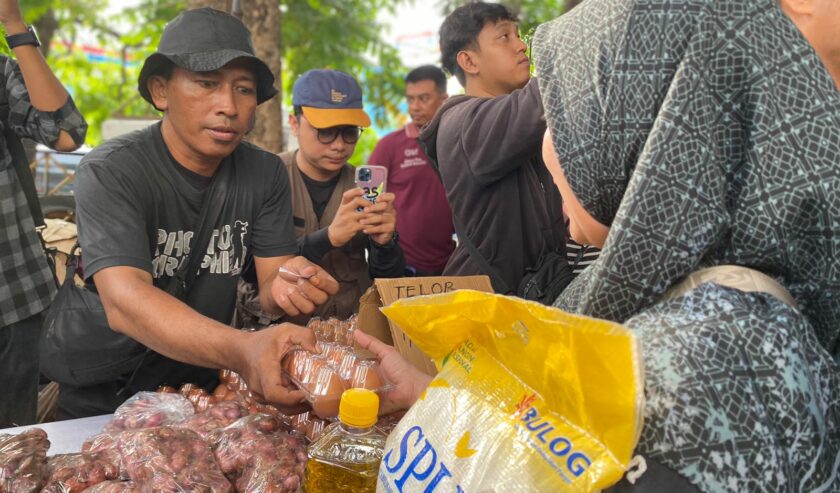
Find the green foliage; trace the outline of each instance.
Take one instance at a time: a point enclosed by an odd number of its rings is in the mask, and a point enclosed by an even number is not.
[[[564,13],[569,0],[502,0],[499,2],[505,5],[519,18],[519,25],[522,36],[527,40],[532,36],[533,32],[539,24],[553,19]],[[456,8],[469,2],[472,0],[440,0],[440,5],[444,14],[447,14]]]
[[[360,139],[357,144],[353,154],[349,160],[350,164],[356,166],[369,164],[368,160],[380,138],[373,129],[366,129],[361,135]]]
[[[30,23],[44,15],[50,8],[54,1],[55,0],[33,0],[27,1],[24,4],[20,5],[24,20]],[[0,43],[0,53],[8,56],[10,51],[5,43]],[[5,28],[0,24],[0,35],[5,35]]]
[[[132,9],[127,9],[114,16],[106,17],[104,13],[109,0],[53,0],[51,7],[59,26],[52,43],[48,62],[58,77],[68,89],[89,124],[87,145],[97,145],[101,140],[101,124],[111,116],[134,117],[158,117],[156,111],[140,97],[136,89],[137,79],[142,62],[155,49],[166,21],[174,17],[183,7],[183,2],[176,1],[145,0]],[[91,61],[81,46],[82,33],[93,35],[100,46],[106,47],[106,56],[113,57],[112,62]]]
[[[398,113],[397,107],[405,96],[403,80],[406,69],[399,59],[396,49],[382,41],[381,34],[383,27],[376,19],[381,11],[392,12],[402,2],[389,0],[282,0],[283,19],[282,23],[284,64],[283,71],[283,87],[287,105],[291,105],[291,90],[294,82],[299,75],[310,69],[328,68],[345,71],[358,79],[362,85],[366,101],[373,104],[376,110],[372,116],[378,125],[386,125],[390,116]]]
[[[88,143],[93,146],[101,141],[101,124],[109,117],[157,116],[155,110],[138,96],[136,82],[143,59],[154,51],[166,22],[176,16],[186,5],[186,0],[144,0],[138,5],[111,16],[104,15],[110,0],[27,0],[24,11],[27,21],[33,22],[51,10],[58,23],[48,61],[70,92],[89,123]],[[277,0],[283,13],[282,22],[283,73],[282,80],[286,105],[291,105],[291,89],[294,81],[301,73],[314,68],[331,68],[345,71],[355,76],[364,87],[366,101],[376,108],[371,115],[379,126],[387,126],[393,122],[403,97],[403,78],[405,70],[399,59],[395,48],[383,42],[381,35],[383,28],[377,21],[378,12],[394,10],[400,2],[385,0]],[[92,33],[99,44],[111,51],[115,59],[112,63],[92,62],[77,43],[81,33]],[[367,131],[356,154],[365,158],[376,139],[374,131]]]
[[[142,61],[155,49],[165,24],[184,8],[186,0],[143,0],[137,5],[109,17],[105,13],[110,0],[26,0],[22,6],[26,21],[34,22],[50,10],[58,23],[49,58],[50,64],[71,93],[90,124],[88,143],[94,145],[99,142],[102,121],[112,116],[157,116],[155,110],[138,96],[136,82]],[[366,100],[374,108],[372,116],[379,127],[396,128],[400,124],[399,106],[403,99],[405,68],[399,59],[396,49],[382,41],[383,26],[376,20],[380,12],[392,12],[407,0],[277,0],[282,11],[282,28],[283,68],[282,81],[285,105],[291,106],[291,91],[294,80],[305,71],[314,68],[331,68],[345,71],[356,77],[362,84]],[[521,31],[527,40],[537,24],[561,15],[567,2],[563,0],[504,0],[506,4],[519,15]],[[92,62],[82,51],[77,42],[82,33],[92,33],[99,44],[115,52],[113,63]],[[357,148],[354,161],[364,163],[378,138],[373,130],[367,130]],[[448,13],[465,0],[443,0],[438,3]]]

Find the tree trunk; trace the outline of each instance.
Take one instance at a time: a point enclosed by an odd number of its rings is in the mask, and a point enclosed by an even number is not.
[[[280,47],[281,31],[281,16],[278,0],[242,0],[243,20],[252,33],[256,55],[267,64],[276,78],[275,87],[281,89],[281,81],[282,59]],[[278,92],[277,96],[265,102],[259,106],[256,125],[249,137],[251,141],[267,150],[277,153],[281,152],[284,148],[282,109],[282,92]]]
[[[282,65],[280,46],[280,18],[279,2],[275,0],[241,0],[244,22],[251,32],[256,56],[267,64],[276,78],[275,87],[281,88],[280,76]],[[248,140],[261,147],[272,152],[279,153],[283,148],[282,94],[278,93],[276,97],[259,105],[255,127],[249,135]],[[188,0],[188,8],[195,8],[207,6],[230,12],[232,2],[228,0]]]

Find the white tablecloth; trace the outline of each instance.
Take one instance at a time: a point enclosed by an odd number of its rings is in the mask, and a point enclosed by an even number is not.
[[[83,442],[89,437],[100,433],[105,425],[112,419],[113,415],[106,415],[49,423],[4,429],[0,430],[0,434],[17,434],[28,429],[38,427],[46,431],[51,444],[48,454],[51,455],[80,452]]]

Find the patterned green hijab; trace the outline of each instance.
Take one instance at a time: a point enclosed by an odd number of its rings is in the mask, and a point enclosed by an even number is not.
[[[747,265],[775,278],[790,291],[827,350],[834,350],[840,333],[840,93],[816,54],[774,0],[589,0],[564,16],[537,29],[533,49],[548,123],[566,177],[584,207],[611,230],[604,250],[583,287],[580,282],[565,296],[578,298],[581,313],[621,322],[656,301],[668,288],[699,267],[723,264]]]
[[[840,491],[840,370],[831,357],[840,336],[840,94],[818,56],[774,0],[587,0],[563,17],[539,27],[532,47],[548,123],[564,174],[584,207],[611,230],[602,254],[558,299],[557,306],[587,315],[621,322],[638,333],[645,367],[645,425],[637,452],[674,470],[704,491]],[[747,293],[709,282],[672,301],[660,301],[665,291],[699,268],[727,264],[754,268],[776,279],[794,296],[798,311],[763,293]]]

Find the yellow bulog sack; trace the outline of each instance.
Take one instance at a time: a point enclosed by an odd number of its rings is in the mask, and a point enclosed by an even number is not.
[[[435,360],[440,372],[389,437],[379,473],[378,492],[566,492],[595,491],[617,483],[629,464],[642,427],[643,379],[635,334],[618,324],[576,315],[516,298],[464,290],[452,293],[401,300],[381,310],[407,333],[414,343]]]

